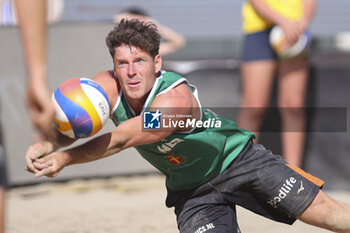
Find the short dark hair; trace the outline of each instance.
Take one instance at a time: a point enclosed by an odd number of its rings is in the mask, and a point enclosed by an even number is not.
[[[115,25],[114,30],[111,31],[106,38],[106,43],[110,53],[113,59],[115,54],[115,48],[116,48],[122,45],[126,45],[133,46],[137,47],[151,55],[154,59],[159,53],[159,48],[161,36],[160,35],[155,24],[145,22],[135,19],[130,20],[122,19],[119,23]]]

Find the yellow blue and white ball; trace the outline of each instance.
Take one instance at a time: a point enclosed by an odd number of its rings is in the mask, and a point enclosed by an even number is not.
[[[55,91],[52,96],[52,100],[56,111],[56,124],[58,131],[71,138],[84,138],[89,137],[97,133],[104,125],[107,121],[110,115],[110,107],[108,97],[106,93],[100,85],[91,79],[83,78],[72,78],[62,83]]]
[[[298,40],[292,45],[288,47],[285,47],[284,43],[286,42],[286,39],[283,31],[281,27],[277,25],[272,28],[272,29],[270,33],[269,38],[271,46],[276,53],[279,58],[284,59],[290,59],[298,56],[304,53],[307,53],[310,47],[311,41],[311,35],[309,31],[307,30],[302,34],[300,36]]]

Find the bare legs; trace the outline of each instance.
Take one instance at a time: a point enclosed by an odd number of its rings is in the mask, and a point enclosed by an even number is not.
[[[253,132],[258,136],[258,131],[262,122],[263,118],[265,114],[265,109],[269,103],[269,99],[273,81],[274,74],[276,66],[275,61],[265,60],[260,61],[256,61],[243,63],[241,67],[242,85],[242,99],[241,110],[238,116],[237,123],[239,127],[249,130]]]
[[[282,122],[282,132],[283,154],[286,161],[295,166],[300,167],[302,164],[305,135],[306,120],[305,113],[303,109],[305,100],[308,76],[308,62],[304,59],[293,59],[295,60],[282,61],[279,65],[279,87],[278,85],[279,94],[278,105],[282,111],[280,111]]]
[[[281,61],[278,63],[272,60],[264,60],[248,62],[243,63],[241,68],[242,76],[242,109],[239,114],[237,121],[238,126],[249,130],[257,134],[268,106],[275,71],[277,69],[279,81],[278,92],[278,106],[281,109],[283,153],[286,161],[295,166],[300,167],[302,162],[305,135],[304,131],[305,127],[305,114],[302,108],[304,105],[308,75],[308,62],[302,58],[296,58],[296,59]]]

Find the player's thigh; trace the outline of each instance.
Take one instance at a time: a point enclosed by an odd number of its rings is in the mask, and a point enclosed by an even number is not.
[[[279,71],[278,91],[279,99],[278,103],[280,107],[294,108],[303,107],[305,98],[307,85],[308,81],[309,73],[308,60],[301,58],[296,59],[281,61],[279,64]]]
[[[178,225],[180,233],[201,233],[205,232],[210,233],[228,233],[226,232],[235,233],[239,233],[240,231],[237,223],[235,207],[231,207],[227,205],[206,205],[187,218],[185,221],[182,219],[183,224]],[[185,217],[181,216],[180,218]]]
[[[246,107],[266,107],[268,104],[274,78],[274,74],[276,65],[274,61],[270,60],[258,60],[260,61],[255,61],[244,63],[241,66],[242,91],[243,99],[243,105]]]
[[[242,51],[242,63],[241,67],[243,104],[244,107],[265,107],[268,103],[277,63],[276,55],[270,45],[269,40],[269,35],[270,29],[245,35]]]
[[[236,158],[232,164],[217,178],[213,179],[210,183],[223,194],[225,199],[254,212],[258,214],[274,220],[291,224],[299,214],[303,212],[313,200],[323,185],[323,181],[309,174],[298,168],[288,164],[279,156],[272,153],[263,146],[259,144],[254,144],[246,150]]]

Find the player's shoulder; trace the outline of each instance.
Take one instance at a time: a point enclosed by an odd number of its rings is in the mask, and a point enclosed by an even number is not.
[[[93,80],[97,82],[105,91],[106,92],[110,102],[111,106],[115,105],[114,104],[117,100],[119,94],[120,86],[117,80],[114,75],[113,71],[109,70],[99,71],[95,76],[94,74]]]
[[[185,83],[181,83],[166,92],[156,96],[154,100],[152,102],[152,106],[155,107],[187,107],[191,106],[191,100],[192,102],[191,94],[192,94],[188,88]]]
[[[166,71],[162,70],[161,74],[165,77],[172,77],[176,78],[174,77],[181,78],[183,77],[179,74],[175,72],[170,71]]]
[[[109,70],[105,70],[101,71],[94,75],[93,78],[96,82],[108,82],[114,79],[114,76],[113,71]]]

